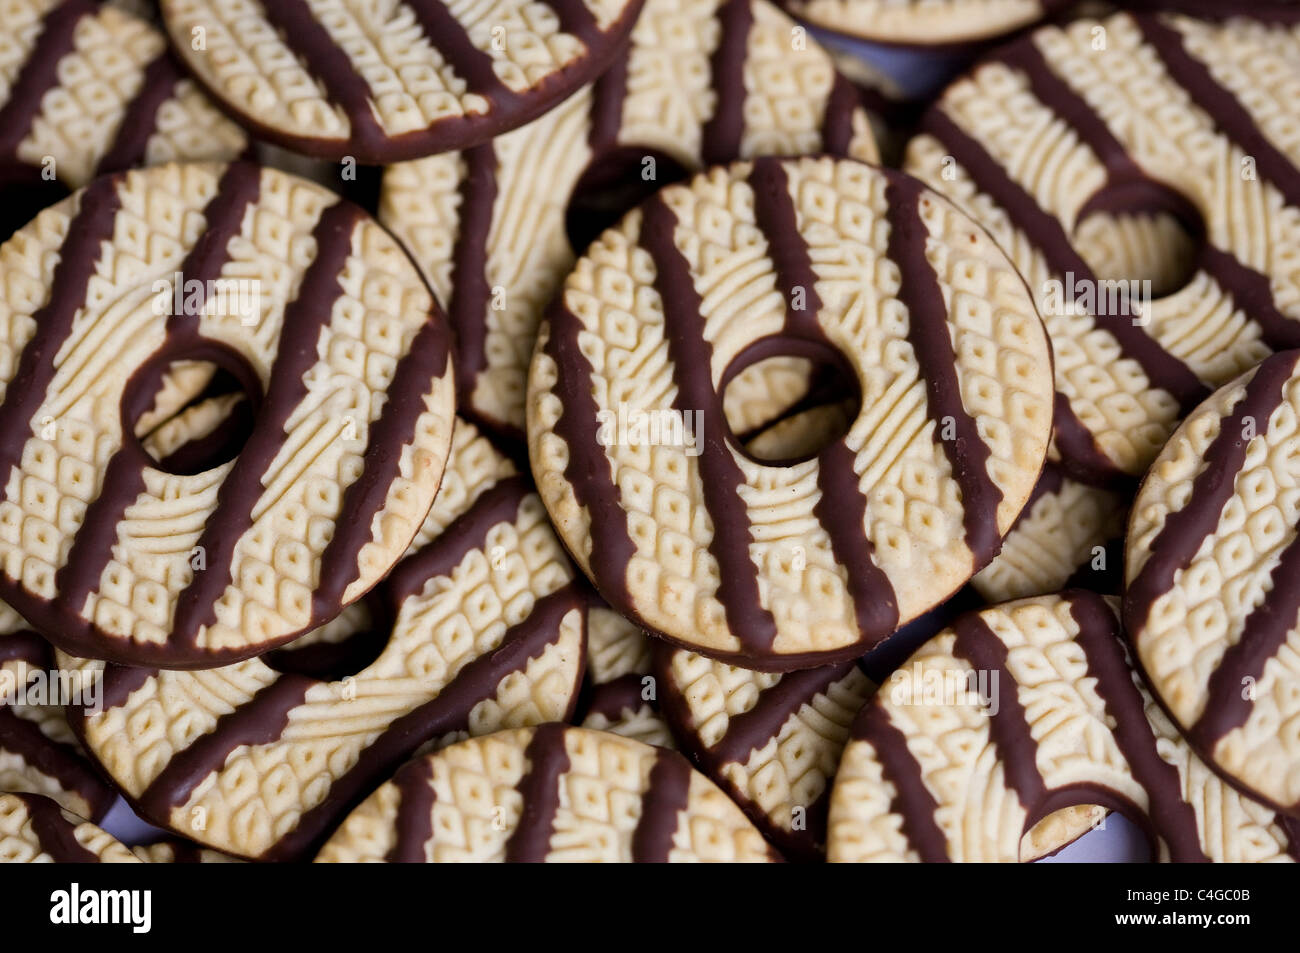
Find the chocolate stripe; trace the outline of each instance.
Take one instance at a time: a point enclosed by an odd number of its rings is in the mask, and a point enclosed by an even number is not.
[[[45,94],[59,85],[58,63],[75,49],[74,35],[77,24],[83,16],[94,15],[98,7],[88,0],[63,0],[45,14],[41,31],[9,90],[8,98],[0,109],[0,157],[16,162],[19,147],[31,130],[36,118],[40,113]]]
[[[419,419],[426,411],[426,397],[448,370],[448,335],[439,315],[433,313],[416,333],[408,351],[398,362],[379,418],[372,426],[365,452],[362,473],[344,491],[339,511],[349,516],[340,522],[321,556],[319,581],[313,599],[318,617],[333,615],[342,601],[345,591],[360,575],[359,557],[363,548],[372,538],[375,518],[385,506],[389,492],[399,478],[402,451],[414,442]]]
[[[673,845],[673,839],[679,825],[679,814],[687,810],[692,769],[686,759],[676,752],[659,748],[649,776],[647,788],[641,799],[641,813],[633,834],[631,847],[633,863],[668,863]]]
[[[1018,684],[1007,668],[1008,647],[978,614],[970,613],[955,620],[951,627],[955,634],[954,654],[968,662],[978,672],[989,673],[989,677],[996,680],[998,707],[989,720],[989,731],[999,760],[1004,767],[1007,784],[1015,791],[1021,804],[1031,817],[1047,793],[1045,783],[1037,764],[1037,746],[1025,709],[1018,697]]]
[[[1068,596],[1071,614],[1080,629],[1074,640],[1083,648],[1088,672],[1096,681],[1095,689],[1115,723],[1112,734],[1134,777],[1147,794],[1149,805],[1146,813],[1154,829],[1167,844],[1172,862],[1198,862],[1208,860],[1201,847],[1195,811],[1182,797],[1182,785],[1178,770],[1159,755],[1154,730],[1146,715],[1144,700],[1136,684],[1123,648],[1118,620],[1103,598],[1092,593],[1074,592]]]
[[[857,87],[843,75],[836,70],[831,91],[828,97],[823,117],[821,134],[823,151],[837,155],[847,155],[852,141],[854,112],[859,104],[860,96]]]
[[[495,697],[501,681],[511,674],[524,670],[530,660],[540,657],[548,647],[559,642],[565,616],[584,607],[584,595],[573,583],[536,600],[531,614],[507,630],[498,648],[469,662],[436,697],[393,721],[360,755],[355,763],[331,786],[328,798],[303,813],[294,829],[283,835],[259,860],[295,860],[313,851],[341,818],[369,794],[376,781],[390,774],[428,740],[451,732],[467,730],[469,714],[481,701]]]
[[[350,123],[350,138],[370,150],[378,150],[386,140],[370,102],[371,91],[368,83],[356,70],[348,53],[337,45],[319,21],[306,0],[275,0],[261,4],[263,14],[290,52],[301,59],[306,69],[323,88],[330,100],[342,108]]]
[[[157,467],[165,472],[179,474],[198,474],[234,457],[247,439],[253,423],[253,413],[249,400],[239,400],[231,407],[228,415],[206,434],[187,441],[157,463]]]
[[[497,525],[516,522],[521,507],[532,491],[530,481],[522,475],[514,475],[503,479],[479,495],[469,509],[451,522],[432,542],[404,559],[391,572],[386,583],[389,600],[396,605],[422,592],[431,579],[449,575],[471,551],[486,549],[488,533]]]
[[[465,81],[469,92],[480,94],[499,103],[516,98],[516,94],[504,84],[495,72],[493,56],[475,46],[468,31],[443,0],[404,0],[405,4],[412,9],[427,41],[443,58],[457,76]]]
[[[922,131],[935,137],[965,169],[979,191],[987,195],[1006,212],[1010,221],[1043,256],[1050,271],[1060,277],[1074,275],[1074,288],[1095,285],[1096,278],[1091,268],[1075,249],[1065,228],[1056,217],[1041,207],[987,150],[938,108],[928,110],[921,122]],[[1209,391],[1185,364],[1164,350],[1135,323],[1133,315],[1121,313],[1112,314],[1102,306],[1091,311],[1096,325],[1114,337],[1124,356],[1135,361],[1153,386],[1170,393],[1184,409],[1189,409],[1209,395]],[[1098,304],[1109,304],[1109,296],[1097,295]]]
[[[1054,394],[1053,423],[1053,433],[1056,446],[1062,458],[1062,465],[1082,480],[1099,485],[1106,485],[1127,478],[1125,474],[1100,451],[1095,438],[1078,417],[1066,396],[1058,391]]]
[[[313,679],[290,675],[279,675],[275,680],[261,689],[246,702],[218,718],[212,729],[175,754],[135,800],[144,814],[156,823],[170,826],[172,809],[182,807],[206,778],[222,769],[231,755],[240,747],[270,744],[280,739],[287,727],[291,710],[304,704],[307,691],[318,683]]]
[[[566,726],[559,723],[547,723],[536,728],[524,754],[529,766],[517,788],[523,802],[516,827],[505,844],[505,861],[511,863],[538,863],[546,860],[556,817],[561,806],[560,784],[570,765],[565,743]]]
[[[145,469],[154,463],[136,440],[128,436],[106,465],[97,497],[88,504],[81,523],[74,534],[65,564],[56,571],[55,587],[64,602],[80,614],[90,594],[95,591],[112,559],[120,524],[129,508],[145,490]],[[206,230],[188,252],[179,270],[185,283],[198,280],[204,296],[211,282],[218,279],[229,257],[227,247],[231,238],[240,233],[247,210],[257,199],[260,192],[260,171],[250,164],[236,163],[227,166],[204,212]],[[152,402],[167,370],[164,361],[158,361],[141,385],[123,397],[124,419],[135,420]],[[190,338],[197,335],[202,307],[192,313],[170,314],[165,325],[167,338]]]
[[[712,747],[701,751],[718,766],[730,763],[745,765],[754,751],[761,748],[777,737],[783,725],[817,695],[825,693],[829,687],[848,676],[857,663],[851,660],[843,664],[793,672],[783,674],[775,684],[760,693],[754,708],[730,718],[726,732]]]
[[[432,813],[436,798],[433,782],[432,761],[428,758],[421,758],[407,764],[394,775],[393,782],[399,793],[398,813],[394,825],[395,843],[385,856],[387,863],[426,863],[426,848],[433,835],[433,822]]]
[[[140,86],[132,100],[128,102],[109,149],[101,157],[97,166],[97,174],[136,167],[144,164],[149,139],[157,129],[157,114],[163,103],[173,96],[182,74],[169,51],[165,51],[146,66]]]
[[[116,794],[104,784],[73,745],[57,742],[45,735],[36,722],[18,716],[6,705],[0,705],[0,751],[7,751],[20,757],[26,764],[56,781],[63,790],[80,797],[87,802],[90,818],[95,819],[103,816],[113,804]]]
[[[1278,309],[1272,287],[1272,280],[1267,276],[1245,265],[1232,256],[1206,242],[1198,254],[1198,264],[1232,299],[1248,320],[1260,327],[1261,337],[1271,350],[1278,351],[1300,347],[1300,321],[1287,316]]]
[[[972,554],[976,571],[982,568],[998,553],[1001,539],[996,516],[1003,495],[988,473],[990,450],[979,433],[977,424],[963,405],[948,311],[940,283],[926,256],[926,244],[929,234],[920,212],[920,203],[927,200],[923,186],[915,180],[891,174],[886,192],[889,226],[888,255],[900,269],[899,301],[906,307],[909,319],[908,334],[927,395],[928,415],[933,424],[933,438],[948,459],[954,479],[961,491],[966,544]],[[942,438],[948,420],[953,423],[954,439]]]
[[[65,818],[57,803],[43,796],[18,794],[10,796],[18,797],[23,803],[35,835],[42,851],[47,854],[57,863],[100,863],[100,857],[85,847],[76,839],[75,830],[78,824]]]
[[[466,173],[459,185],[459,228],[452,260],[452,288],[448,309],[449,320],[456,333],[455,365],[458,407],[470,407],[479,376],[487,364],[486,343],[489,305],[492,295],[487,275],[488,243],[498,192],[496,155],[491,141],[462,152]]]
[[[636,672],[631,672],[610,681],[596,685],[592,689],[584,714],[584,720],[595,715],[600,715],[612,722],[619,720],[628,712],[636,713],[643,707],[653,705],[643,698],[644,680],[647,676]]]
[[[901,832],[923,863],[951,862],[946,838],[939,826],[937,818],[938,803],[925,783],[921,766],[908,748],[905,736],[889,719],[883,704],[868,702],[853,726],[853,738],[869,743],[882,769],[883,780],[895,786],[895,794],[891,801],[890,810],[901,818]]]
[[[159,670],[108,663],[103,668],[100,691],[102,709],[106,711],[126,705],[131,695],[146,685],[153,678],[159,675]]]
[[[747,93],[744,81],[744,67],[747,59],[748,41],[754,22],[751,0],[725,0],[716,12],[720,33],[719,41],[710,58],[711,85],[714,95],[714,113],[703,127],[701,144],[702,158],[706,165],[724,163],[740,157],[744,128],[744,109]]]
[[[0,663],[11,661],[23,661],[46,669],[52,666],[53,658],[51,646],[44,638],[34,631],[29,629],[0,635]]]
[[[308,395],[304,376],[317,361],[320,335],[329,324],[334,305],[344,292],[339,278],[352,248],[352,236],[363,215],[359,208],[342,202],[324,210],[313,232],[318,252],[301,279],[297,297],[286,306],[276,356],[270,370],[266,399],[253,432],[218,491],[217,500],[197,543],[207,555],[207,569],[195,573],[192,582],[178,597],[170,640],[196,646],[200,630],[216,621],[216,603],[231,581],[235,547],[253,525],[253,511],[264,488],[261,481],[283,445],[289,417]]]
[[[551,8],[558,18],[561,31],[577,37],[589,48],[601,40],[602,33],[598,26],[594,15],[583,0],[541,0],[545,5]]]
[[[718,600],[722,603],[730,632],[748,650],[762,652],[770,650],[777,636],[776,623],[770,611],[762,606],[758,580],[758,569],[749,551],[752,540],[747,508],[738,491],[746,480],[727,441],[727,429],[720,398],[714,386],[711,367],[712,347],[704,334],[702,304],[689,264],[673,242],[677,219],[660,194],[644,204],[640,242],[655,264],[654,286],[663,303],[664,333],[676,389],[673,404],[684,417],[693,412],[699,412],[698,465],[705,506],[715,527],[708,548],[719,567]]]
[[[588,143],[593,153],[600,153],[617,146],[623,119],[623,110],[627,95],[628,70],[632,44],[628,43],[622,49],[610,67],[594,84],[592,90],[592,100],[589,117]]]
[[[1258,367],[1229,416],[1221,420],[1221,428],[1204,455],[1204,466],[1193,482],[1190,496],[1179,511],[1169,513],[1162,528],[1150,544],[1148,560],[1126,589],[1123,614],[1126,629],[1136,644],[1140,643],[1145,625],[1156,600],[1174,586],[1176,572],[1186,567],[1206,537],[1215,531],[1223,509],[1235,492],[1235,480],[1244,463],[1249,441],[1242,435],[1248,418],[1255,432],[1263,433],[1273,412],[1283,401],[1285,387],[1296,364],[1296,354],[1284,353],[1267,359]]]

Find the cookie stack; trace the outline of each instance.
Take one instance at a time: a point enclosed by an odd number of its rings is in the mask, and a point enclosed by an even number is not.
[[[1069,10],[1049,2],[674,0],[334,3],[162,0],[157,18],[83,0],[15,1],[0,44],[0,182],[25,194],[0,272],[0,860],[137,862],[1031,860],[1057,852],[1119,812],[1143,830],[1155,859],[1300,860],[1300,466],[1294,440],[1300,407],[1300,8],[1280,2],[1254,12]],[[879,165],[884,118],[804,25],[901,45],[980,44],[980,60],[925,107],[894,168]],[[127,806],[158,832],[131,831]]]

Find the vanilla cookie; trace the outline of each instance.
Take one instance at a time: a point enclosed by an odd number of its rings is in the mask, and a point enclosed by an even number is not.
[[[1055,465],[1049,463],[1017,523],[1006,536],[1000,554],[972,580],[972,585],[989,604],[1051,593],[1070,588],[1084,588],[1095,592],[1118,595],[1122,589],[1123,539],[1132,491],[1096,487],[1074,480]]]
[[[216,851],[199,847],[191,842],[176,838],[166,838],[146,845],[137,845],[130,848],[137,858],[147,863],[185,864],[204,863],[239,863],[238,859]]]
[[[1048,15],[1064,9],[1074,0],[782,0],[782,6],[799,19],[835,33],[880,43],[922,47],[967,45],[996,38],[1033,24]]]
[[[840,764],[830,805],[829,859],[833,861],[1027,861],[1086,832],[1087,806],[1117,811],[1144,830],[1156,860],[1242,862],[1300,859],[1300,827],[1224,783],[1195,753],[1160,709],[1131,665],[1113,603],[1100,595],[1076,589],[1064,594],[1021,600],[967,614],[921,648],[888,680],[858,716]]]
[[[429,290],[397,242],[361,210],[315,184],[254,165],[171,164],[104,178],[41,214],[0,248],[0,351],[3,355],[0,472],[7,474],[7,495],[0,502],[0,595],[66,651],[131,664],[206,668],[249,657],[327,621],[373,586],[404,552],[429,511],[450,445],[454,394],[447,325]],[[196,474],[167,473],[131,433],[175,362],[214,364],[238,382],[254,409],[251,431],[235,459]]]
[[[612,732],[649,744],[674,749],[675,744],[668,726],[660,713],[659,692],[651,671],[651,641],[637,626],[606,607],[596,605],[587,611],[587,676],[588,682],[581,705],[581,727]]]
[[[592,193],[615,192],[611,220],[663,183],[702,166],[761,154],[835,153],[873,161],[878,157],[869,122],[852,84],[836,72],[827,53],[766,0],[648,0],[629,43],[601,78],[528,126],[471,150],[395,166],[384,173],[379,217],[411,249],[458,331],[456,358],[460,409],[485,426],[515,437],[522,436],[528,362],[543,312],[575,259],[565,222]]]
[[[950,88],[921,121],[921,133],[909,147],[903,168],[942,192],[985,224],[1027,278],[1052,336],[1058,393],[1055,451],[1067,468],[1085,480],[1142,474],[1182,417],[1218,387],[1276,350],[1300,346],[1300,102],[1300,32],[1292,19],[1265,15],[1261,21],[1237,18],[1215,23],[1180,17],[1121,15],[1042,29],[998,51]],[[1154,286],[1167,269],[1158,261],[1121,268],[1087,252],[1098,236],[1091,225],[1096,216],[1156,209],[1197,238],[1156,244],[1170,258],[1192,254],[1180,287],[1160,290]]]
[[[503,0],[490,4],[462,4],[431,0],[398,0],[380,4],[351,0],[326,3],[288,0],[162,0],[162,17],[179,56],[223,107],[260,138],[307,155],[379,165],[473,146],[524,124],[552,108],[607,68],[625,41],[640,10],[642,0]]]
[[[608,231],[578,263],[540,332],[530,377],[528,420],[530,459],[540,492],[568,548],[612,607],[651,632],[712,657],[761,670],[802,669],[858,656],[952,594],[991,559],[1027,500],[1043,464],[1051,429],[1051,359],[1046,336],[1021,278],[986,233],[946,201],[901,174],[830,157],[793,160],[766,158],[707,171],[684,185],[669,186]],[[837,361],[862,391],[848,432],[807,460],[782,467],[748,457],[727,425],[719,396],[736,371],[777,353]],[[629,418],[655,425],[624,432]]]
[[[73,189],[85,184],[98,174],[173,161],[234,159],[248,147],[244,132],[224,116],[178,65],[162,32],[141,18],[91,0],[11,0],[4,7],[4,40],[0,47],[0,181],[58,181]]]
[[[654,649],[654,668],[664,714],[680,747],[705,774],[731,796],[772,843],[791,859],[819,859],[825,853],[826,821],[832,781],[853,720],[875,687],[853,661],[787,674],[761,673],[732,666],[660,643]]]
[[[776,859],[761,835],[719,788],[692,767],[681,754],[604,732],[549,723],[538,728],[505,731],[460,743],[407,764],[345,820],[315,859],[319,862],[760,862]]]
[[[1181,425],[1152,466],[1135,500],[1127,543],[1124,618],[1140,666],[1156,696],[1199,755],[1241,789],[1291,815],[1300,816],[1300,536],[1300,470],[1294,457],[1300,434],[1300,352],[1279,353],[1215,393]]]
[[[56,801],[36,794],[14,793],[0,793],[0,863],[140,863],[139,858],[109,834],[88,821],[60,807]]]
[[[250,859],[293,859],[311,854],[338,821],[423,744],[571,717],[583,673],[587,591],[575,574],[527,478],[468,423],[458,422],[443,486],[411,549],[366,603],[351,608],[322,631],[266,656],[213,670],[190,672],[108,666],[102,673],[102,712],[72,719],[84,744],[143,818],[207,847]],[[348,636],[374,629],[383,641],[349,673],[336,671]],[[60,654],[60,665],[98,671],[101,663],[73,661]]]

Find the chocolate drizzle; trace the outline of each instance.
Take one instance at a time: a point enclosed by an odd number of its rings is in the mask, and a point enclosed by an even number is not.
[[[157,128],[157,114],[162,105],[173,96],[182,74],[170,52],[166,50],[146,66],[140,86],[134,97],[128,104],[108,149],[98,161],[97,174],[132,168],[144,164],[148,142]]]
[[[100,863],[100,857],[82,845],[75,836],[76,822],[68,819],[55,801],[39,795],[11,794],[21,800],[27,812],[32,829],[42,851],[50,856],[55,863]]]
[[[719,41],[710,58],[710,66],[714,96],[714,113],[703,127],[701,144],[702,158],[705,165],[724,163],[740,157],[744,126],[744,109],[747,93],[744,81],[744,69],[747,58],[748,40],[755,20],[750,0],[724,0],[716,13],[720,31]]]
[[[620,52],[610,67],[595,83],[592,90],[592,102],[589,115],[588,145],[597,158],[601,153],[616,148],[622,124],[624,106],[627,96],[628,71],[631,52],[630,41]]]
[[[649,776],[647,789],[641,797],[641,813],[632,837],[632,860],[636,863],[668,863],[674,843],[674,836],[679,826],[681,813],[687,811],[692,771],[690,764],[677,752],[659,749]]]
[[[426,757],[415,760],[403,766],[392,779],[399,792],[398,812],[396,817],[394,845],[384,857],[387,863],[426,863],[427,847],[433,836],[433,809],[436,799],[436,792],[433,786],[432,760]]]
[[[440,0],[406,0],[406,5],[412,9],[427,41],[443,58],[457,76],[465,80],[468,91],[479,94],[495,102],[513,99],[516,95],[497,76],[492,55],[478,48],[473,42],[466,28],[452,12],[448,5]]]
[[[714,527],[708,548],[719,567],[718,599],[723,604],[730,633],[746,648],[761,655],[771,650],[778,631],[772,613],[762,605],[757,566],[749,553],[752,538],[746,505],[738,492],[745,478],[728,442],[725,418],[712,378],[712,346],[704,334],[702,304],[689,265],[673,240],[678,219],[659,194],[644,204],[640,243],[655,265],[654,286],[662,301],[665,339],[676,389],[673,405],[683,416],[698,411],[700,432],[696,436],[699,451],[698,464],[704,502]]]
[[[52,667],[53,660],[51,647],[47,641],[35,631],[27,629],[0,635],[0,663],[11,661],[23,661],[42,668]]]
[[[589,48],[599,41],[600,34],[594,15],[583,0],[542,0],[545,5],[550,7],[558,18],[561,31],[577,37]],[[418,4],[421,0],[412,0]]]
[[[17,715],[8,705],[0,704],[0,752],[9,752],[18,756],[29,766],[42,774],[55,780],[62,789],[83,799],[88,806],[88,817],[93,820],[103,817],[112,805],[117,795],[98,776],[78,751],[74,745],[58,742],[45,735],[37,723]]]
[[[487,306],[492,295],[487,275],[488,243],[498,191],[496,154],[493,144],[489,142],[462,152],[466,172],[459,185],[459,228],[452,260],[452,289],[448,306],[449,317],[456,334],[455,364],[458,407],[470,407],[478,379],[486,364]]]
[[[518,787],[522,802],[521,812],[515,829],[505,844],[505,861],[512,863],[537,863],[545,861],[548,854],[556,818],[562,804],[561,782],[570,765],[565,743],[566,725],[558,723],[547,723],[536,728],[524,754],[529,766]]]
[[[830,687],[848,676],[856,665],[854,661],[837,665],[786,673],[772,686],[761,692],[753,708],[731,717],[725,734],[710,748],[701,750],[717,767],[729,763],[745,765],[753,754],[778,736],[783,725],[818,695],[826,693]]]
[[[645,674],[630,672],[608,682],[598,684],[593,687],[584,707],[583,717],[584,721],[594,715],[599,715],[611,722],[617,721],[629,713],[635,714],[642,708],[647,706],[654,707],[652,702],[645,700],[643,696]]]
[[[859,91],[852,82],[836,70],[832,87],[826,104],[821,133],[823,150],[831,154],[844,155],[848,153],[853,137],[853,117],[861,99]]]
[[[924,187],[916,180],[892,174],[886,192],[889,223],[888,257],[898,265],[901,278],[898,297],[908,312],[908,334],[927,395],[928,414],[933,424],[933,437],[949,461],[953,477],[961,491],[966,542],[977,572],[996,556],[1002,540],[996,516],[1003,495],[988,473],[990,450],[979,433],[977,424],[963,405],[947,305],[940,283],[927,258],[926,245],[929,236],[919,205],[927,200]],[[954,439],[943,439],[944,422],[953,422]]]
[[[0,157],[7,161],[17,161],[18,148],[31,130],[40,111],[45,94],[58,85],[58,64],[63,57],[74,51],[75,28],[82,17],[96,13],[97,5],[89,0],[64,0],[52,7],[43,18],[41,30],[34,45],[9,88],[7,98],[0,110]]]

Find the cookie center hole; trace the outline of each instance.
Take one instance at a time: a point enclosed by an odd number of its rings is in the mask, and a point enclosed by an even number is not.
[[[771,465],[791,465],[817,456],[823,449],[844,436],[861,408],[860,390],[847,365],[831,356],[777,353],[740,366],[724,375],[723,410],[735,442],[753,459]]]
[[[1074,245],[1100,282],[1110,283],[1110,287],[1094,289],[1094,294],[1124,292],[1152,302],[1183,290],[1196,272],[1199,253],[1203,243],[1204,223],[1196,209],[1179,194],[1153,183],[1143,182],[1104,189],[1087,203],[1074,231]]]
[[[340,682],[357,675],[372,664],[382,653],[388,642],[391,626],[386,614],[380,609],[376,600],[371,599],[354,604],[329,623],[302,636],[279,649],[266,653],[261,659],[272,669],[283,674],[299,675],[329,682]]]
[[[566,211],[566,230],[571,247],[580,254],[606,229],[616,224],[624,214],[663,187],[686,178],[689,170],[665,153],[654,150],[626,147],[602,153],[594,158],[581,175],[573,190]]]
[[[134,375],[124,400],[124,423],[158,470],[188,476],[210,470],[235,458],[248,440],[259,394],[250,392],[248,372],[231,362],[181,356],[146,365]]]

